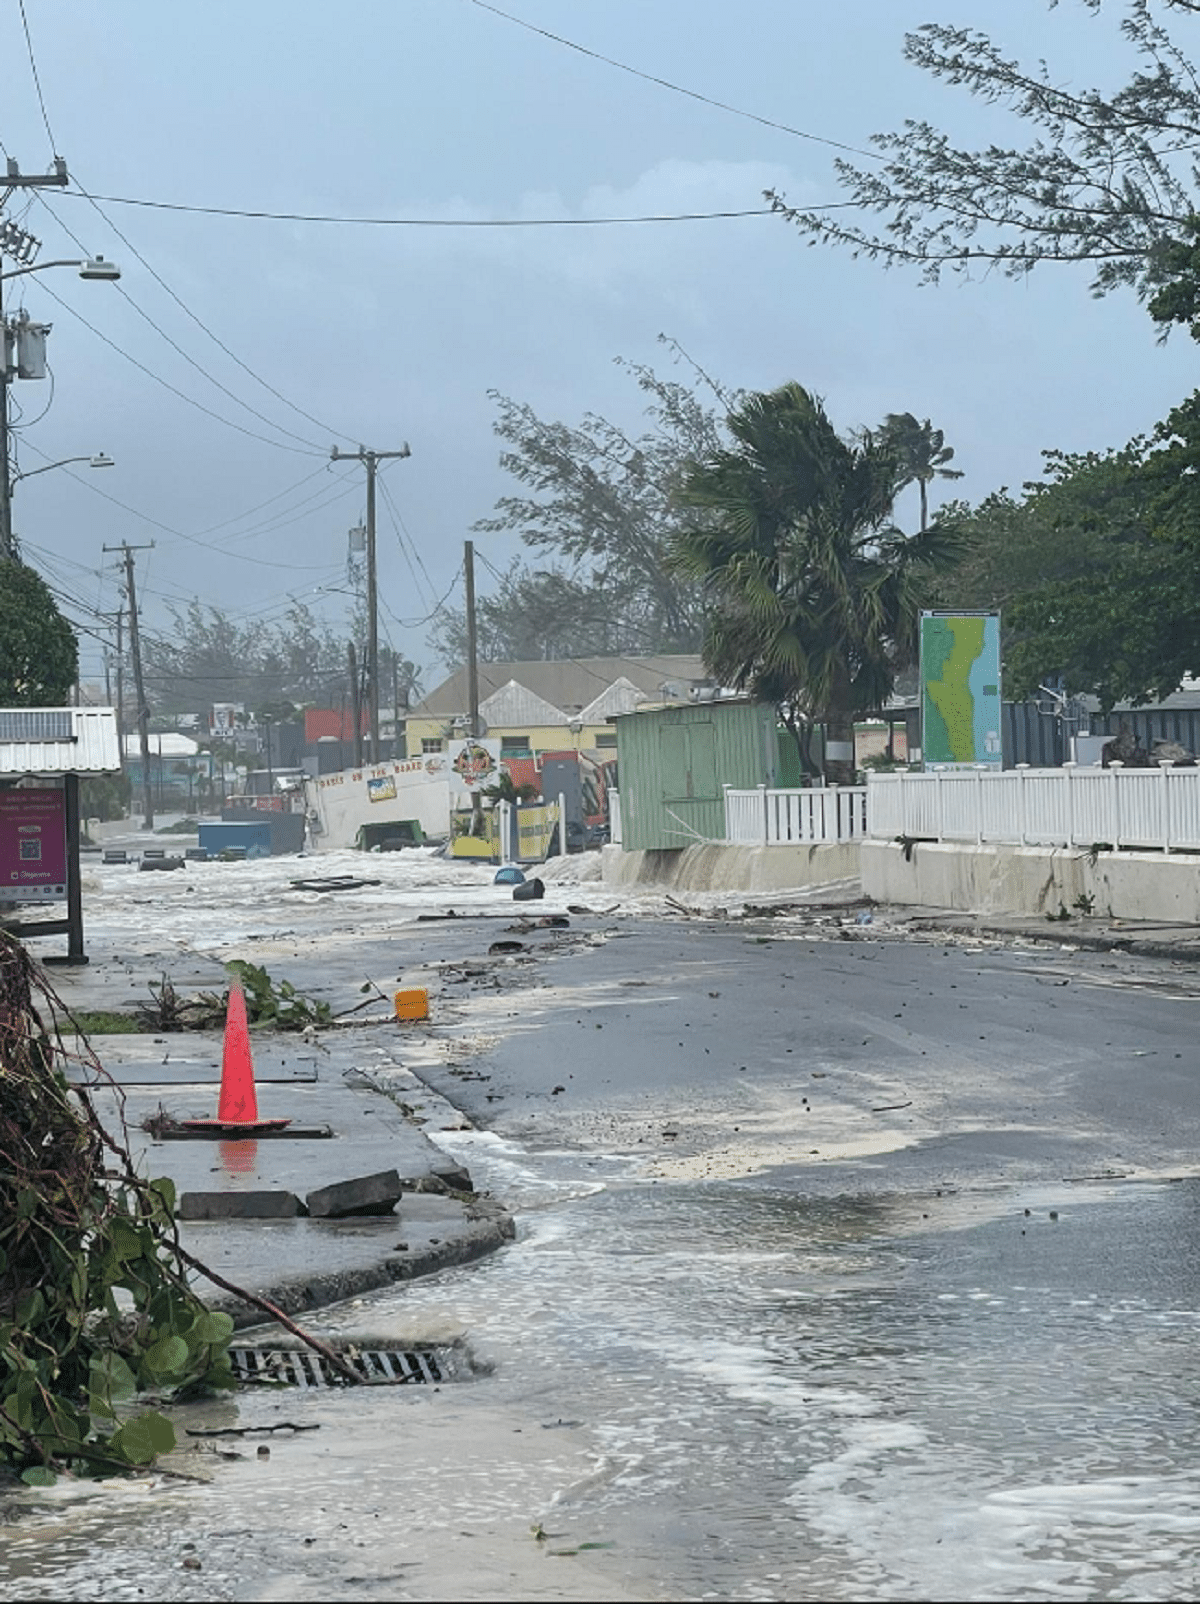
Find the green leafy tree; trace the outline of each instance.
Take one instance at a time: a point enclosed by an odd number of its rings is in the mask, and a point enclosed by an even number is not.
[[[957,540],[939,525],[907,539],[892,523],[892,508],[904,472],[892,443],[869,430],[848,443],[838,435],[818,399],[793,382],[769,393],[749,395],[727,419],[732,445],[714,450],[685,475],[679,503],[701,517],[675,539],[676,562],[703,585],[708,608],[705,660],[718,679],[779,705],[811,773],[810,728],[823,722],[830,742],[852,743],[854,713],[880,706],[891,693],[897,669],[914,657],[917,614],[934,574],[957,549]],[[843,782],[852,774],[852,760],[826,763],[828,777]]]
[[[47,585],[35,571],[15,558],[0,559],[0,706],[15,707],[64,706],[68,701],[78,673],[78,649],[75,634],[63,617]]]
[[[336,706],[349,697],[346,640],[302,603],[295,603],[280,622],[272,626],[240,623],[222,609],[193,602],[185,610],[173,609],[170,631],[143,631],[143,654],[148,698],[157,714],[198,711],[214,703],[244,703],[248,709],[277,709],[307,705]],[[384,701],[390,700],[391,672],[389,649],[380,648],[381,692]],[[401,686],[417,672],[407,662],[396,677]]]
[[[494,592],[478,598],[476,609],[476,647],[482,661],[537,661],[626,652],[652,652],[661,648],[662,634],[651,624],[637,621],[636,583],[593,583],[556,567],[537,570],[517,560],[500,576]],[[444,610],[437,618],[428,642],[447,665],[465,663],[467,652],[466,618],[463,612]]]
[[[636,435],[591,412],[576,426],[543,420],[532,407],[493,392],[499,415],[494,428],[505,446],[500,460],[520,489],[500,499],[493,514],[474,525],[478,532],[514,534],[545,560],[535,567],[516,561],[500,579],[497,591],[476,606],[480,656],[494,660],[695,650],[703,632],[698,587],[665,560],[682,518],[675,495],[690,462],[717,448],[730,395],[692,363],[695,385],[664,379],[647,366],[619,361],[647,398],[650,427]],[[466,626],[461,614],[442,613],[429,643],[449,664],[463,661]],[[673,341],[664,340],[679,360],[691,362]]]
[[[920,529],[923,533],[928,527],[928,487],[936,478],[957,479],[964,477],[962,471],[947,466],[954,457],[954,449],[945,444],[944,431],[933,428],[929,418],[920,423],[912,413],[887,414],[880,433],[882,440],[893,449],[900,467],[901,489],[914,482],[919,486],[920,502]]]
[[[912,65],[992,106],[1001,106],[1032,131],[1026,144],[963,148],[926,119],[907,120],[902,131],[873,136],[879,164],[836,163],[851,208],[832,212],[789,206],[784,196],[769,193],[771,204],[810,237],[892,265],[911,265],[932,282],[946,269],[965,272],[982,263],[1017,278],[1046,262],[1090,264],[1096,294],[1127,284],[1147,299],[1180,268],[1177,249],[1193,241],[1197,196],[1196,144],[1200,142],[1200,77],[1175,35],[1184,31],[1167,14],[1200,12],[1196,0],[1131,0],[1120,6],[1084,0],[1092,13],[1124,12],[1118,26],[1136,61],[1126,81],[1112,91],[1074,86],[1086,43],[1068,66],[1024,66],[979,30],[947,24],[927,24],[904,37],[904,56]],[[881,217],[879,226],[855,213]]]
[[[1006,676],[1013,695],[1030,694],[1048,673],[1061,673],[1072,690],[1092,692],[1108,708],[1117,700],[1140,702],[1175,691],[1184,677],[1200,673],[1200,391],[1172,411],[1149,437],[1140,437],[1119,451],[1081,456],[1050,456],[1051,482],[1031,488],[1020,517],[1028,547],[1045,547],[1047,570],[1039,580],[1031,568],[1007,613]],[[1072,572],[1055,571],[1054,548],[1076,548]]]

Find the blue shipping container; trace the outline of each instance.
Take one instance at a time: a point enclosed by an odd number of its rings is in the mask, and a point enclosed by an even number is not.
[[[265,818],[262,822],[223,822],[199,823],[199,844],[212,858],[227,848],[245,848],[247,858],[271,857],[271,825]]]

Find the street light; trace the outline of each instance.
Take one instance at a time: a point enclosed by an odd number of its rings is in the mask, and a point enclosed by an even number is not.
[[[78,269],[80,278],[88,280],[117,281],[122,275],[118,265],[101,256],[90,258],[60,259],[48,262],[32,263],[0,273],[0,280],[5,280],[55,267],[74,267]]]
[[[108,468],[115,465],[114,459],[101,452],[90,456],[75,456],[50,463],[38,468],[17,473],[11,476],[9,482],[9,492],[11,497],[12,488],[21,480],[64,466],[77,463],[87,463],[90,468],[97,469]]]

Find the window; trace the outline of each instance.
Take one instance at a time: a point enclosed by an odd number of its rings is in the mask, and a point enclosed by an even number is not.
[[[532,756],[528,734],[516,734],[518,735],[501,736],[501,756]]]
[[[617,736],[615,731],[606,731],[595,734],[595,748],[600,749],[615,749],[617,745]]]
[[[441,753],[443,750],[443,740],[439,738],[422,737],[421,745],[423,754]]]

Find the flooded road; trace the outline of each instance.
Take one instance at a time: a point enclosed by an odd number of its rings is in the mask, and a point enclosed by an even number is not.
[[[457,921],[405,938],[422,963],[476,954],[442,990],[431,1027],[388,1036],[371,1083],[386,1091],[389,1062],[405,1060],[393,1094],[425,1108],[426,1129],[518,1216],[518,1240],[492,1258],[322,1312],[312,1329],[373,1347],[461,1339],[479,1367],[473,1378],[435,1388],[243,1395],[175,1411],[185,1448],[153,1477],[16,1494],[0,1505],[0,1597],[26,1600],[727,1599],[1177,1599],[1200,1593],[1200,1178],[1200,1099],[1192,974],[1122,958],[810,933],[630,919],[618,927],[575,922],[560,953],[551,928],[516,962],[485,963],[491,931]],[[332,972],[327,931],[292,961],[295,977]],[[363,960],[381,990],[399,945],[381,932]],[[184,1432],[290,1424],[305,1429],[184,1439]]]
[[[180,1411],[181,1424],[319,1423],[320,1431],[219,1440],[245,1459],[176,1456],[177,1467],[208,1466],[207,1485],[162,1482],[22,1499],[27,1514],[6,1529],[0,1581],[8,1598],[715,1598],[1162,1599],[1194,1596],[1200,1577],[1200,1382],[1196,1373],[1198,1183],[1190,1182],[808,1200],[763,1181],[685,1185],[630,1179],[626,1165],[560,1153],[530,1155],[491,1136],[454,1138],[480,1178],[525,1204],[519,1243],[482,1264],[337,1308],[315,1324],[323,1333],[397,1341],[463,1334],[491,1373],[445,1388],[318,1396],[290,1392]]]

